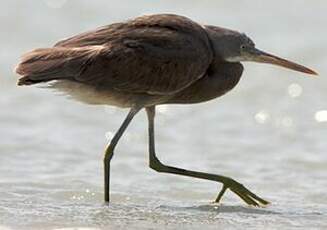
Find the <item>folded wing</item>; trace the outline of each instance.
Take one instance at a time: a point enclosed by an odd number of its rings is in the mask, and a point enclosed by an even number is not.
[[[202,27],[187,18],[173,15],[156,15],[140,17],[134,20],[105,27],[64,40],[58,43],[52,48],[35,50],[25,55],[16,72],[24,76],[20,80],[20,84],[31,84],[50,80],[67,79],[80,82],[102,88],[113,88],[117,90],[139,93],[160,94],[172,94],[185,88],[203,76],[212,60],[212,51],[206,33]]]

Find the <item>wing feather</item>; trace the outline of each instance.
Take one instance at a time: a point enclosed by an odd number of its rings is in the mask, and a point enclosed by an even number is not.
[[[75,73],[70,79],[98,87],[107,88],[113,88],[117,90],[139,93],[157,94],[160,95],[172,94],[185,88],[204,75],[212,60],[212,52],[209,40],[205,31],[201,26],[187,18],[181,16],[164,14],[160,15],[145,16],[123,23],[114,24],[58,42],[53,49],[59,49],[63,52],[71,53],[75,54],[75,57],[64,59],[65,64],[60,65],[61,71],[66,72],[68,68],[78,68],[78,64],[84,66],[82,71],[72,71],[71,69],[67,72]],[[100,47],[104,47],[101,50],[97,49],[92,50],[92,47]],[[78,50],[81,52],[70,52],[73,50]],[[88,55],[83,55],[87,49]],[[64,60],[56,59],[62,63]]]

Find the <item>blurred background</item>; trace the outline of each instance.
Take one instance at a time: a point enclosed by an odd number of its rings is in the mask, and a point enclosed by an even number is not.
[[[326,229],[327,225],[327,142],[327,64],[327,29],[327,2],[322,0],[310,1],[301,0],[283,1],[236,1],[218,0],[188,1],[184,0],[130,1],[43,0],[39,1],[2,0],[0,11],[0,229],[65,229],[82,227],[92,229],[200,229],[216,229],[220,227],[227,229],[294,229],[302,226],[308,229]],[[156,125],[158,157],[164,162],[171,165],[230,176],[241,182],[256,193],[272,202],[267,208],[249,208],[230,191],[225,195],[221,207],[209,203],[214,200],[221,185],[195,179],[155,173],[148,168],[147,137],[147,125],[144,111],[137,115],[117,147],[112,164],[112,203],[109,207],[103,204],[102,184],[103,180],[102,161],[104,147],[118,128],[128,111],[107,106],[91,106],[72,101],[58,93],[35,87],[16,87],[17,75],[12,72],[21,54],[34,48],[52,46],[57,40],[104,25],[151,13],[174,13],[187,16],[200,23],[217,25],[245,32],[256,43],[257,47],[313,68],[321,75],[317,78],[264,64],[246,63],[242,80],[234,90],[221,98],[203,104],[159,106]]]

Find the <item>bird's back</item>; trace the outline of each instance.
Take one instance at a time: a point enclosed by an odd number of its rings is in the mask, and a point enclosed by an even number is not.
[[[16,70],[22,77],[19,81],[19,85],[25,85],[54,80],[67,80],[89,85],[100,88],[106,88],[129,93],[156,95],[171,95],[185,88],[203,76],[212,60],[212,52],[206,32],[201,26],[185,17],[174,15],[163,14],[140,17],[123,23],[118,23],[107,26],[60,41],[53,48],[37,49],[24,55]]]

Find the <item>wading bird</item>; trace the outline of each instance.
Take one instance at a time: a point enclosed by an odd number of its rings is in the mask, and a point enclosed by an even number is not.
[[[64,92],[76,99],[89,104],[105,104],[131,109],[106,149],[104,159],[104,200],[109,203],[110,179],[110,162],[113,156],[115,147],[127,127],[135,115],[142,109],[146,109],[148,120],[149,144],[149,166],[158,172],[169,173],[209,180],[222,183],[222,188],[215,201],[218,202],[228,188],[251,206],[266,205],[268,202],[254,194],[241,184],[229,177],[177,168],[165,165],[157,158],[155,150],[154,121],[156,105],[177,103],[182,104],[187,104],[204,102],[223,95],[234,87],[239,81],[243,71],[242,61],[249,61],[274,64],[309,74],[316,74],[313,70],[259,50],[255,46],[252,40],[243,33],[219,27],[208,25],[201,25],[185,17],[171,14],[158,14],[156,15],[143,16],[121,23],[116,23],[60,41],[50,48],[42,48],[26,53],[17,67],[16,72],[23,76],[18,80],[18,85],[31,85],[41,83],[47,83],[47,87],[54,88]]]

